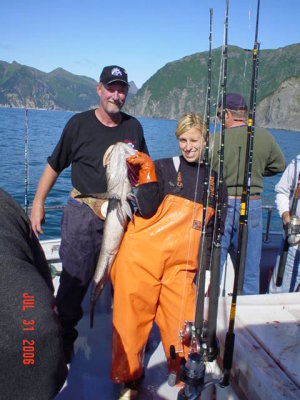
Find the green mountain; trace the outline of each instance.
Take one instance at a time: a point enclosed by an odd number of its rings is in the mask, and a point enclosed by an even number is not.
[[[99,98],[96,89],[97,82],[93,79],[84,76],[80,76],[72,74],[62,68],[58,68],[48,74],[31,67],[20,64],[16,62],[8,63],[4,61],[0,61],[0,106],[37,108],[63,110],[78,111],[90,109],[99,104]],[[129,93],[128,99],[136,93],[136,87],[132,81],[133,93]]]
[[[186,111],[197,111],[204,114],[206,98],[208,67],[208,51],[191,55],[167,64],[148,80],[126,106],[126,111],[135,115],[147,117],[176,119]],[[284,82],[292,78],[300,77],[300,43],[273,50],[261,50],[259,54],[258,86],[257,95],[257,104],[270,96],[274,96]],[[242,49],[235,46],[228,46],[227,81],[227,92],[239,92],[249,99],[252,73],[252,51]],[[219,97],[218,92],[220,77],[220,64],[222,52],[222,47],[212,50],[212,72],[211,93],[212,103],[215,103]],[[296,91],[294,95],[299,97],[300,93]]]
[[[124,110],[136,116],[172,119],[176,119],[186,111],[198,111],[204,115],[206,98],[208,67],[208,52],[202,52],[187,56],[179,60],[168,63],[147,80],[141,89],[137,90],[134,82],[130,82],[131,86]],[[72,74],[60,68],[48,73],[14,62],[10,64],[4,61],[0,61],[0,106],[54,109],[77,111],[85,110],[95,107],[100,103],[95,87],[97,82],[90,78]],[[258,86],[257,95],[257,117],[256,122],[262,126],[300,131],[300,43],[273,50],[261,50],[259,54]],[[234,46],[228,46],[227,85],[227,92],[240,92],[248,101],[250,92],[252,69],[252,50],[247,50]],[[212,50],[212,72],[211,93],[212,105],[220,96],[220,66],[222,52],[222,47]],[[211,113],[215,113],[214,106]]]

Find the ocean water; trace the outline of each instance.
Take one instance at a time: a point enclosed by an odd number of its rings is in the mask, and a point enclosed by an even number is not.
[[[29,207],[32,203],[36,188],[40,177],[46,164],[47,157],[51,154],[61,134],[64,125],[74,113],[70,112],[47,111],[43,110],[28,110],[27,117],[27,130],[25,122],[25,109],[17,109],[0,108],[0,137],[1,141],[0,152],[0,187],[10,193],[23,207],[25,203],[25,138],[28,137],[28,195]],[[143,127],[150,154],[153,159],[175,156],[179,154],[177,141],[174,134],[177,121],[161,119],[138,118]],[[276,130],[271,130],[282,150],[288,163],[300,152],[300,132],[295,132]],[[46,206],[65,205],[69,193],[71,189],[70,176],[70,169],[66,169],[59,177],[55,185],[52,189],[46,201]],[[49,211],[46,215],[46,222],[44,226],[44,235],[39,236],[42,240],[60,237],[60,223],[61,211]],[[262,196],[264,205],[274,205],[274,187],[282,175],[277,175],[273,177],[265,178],[264,183],[264,192]],[[281,221],[275,210],[272,219],[271,229],[281,229]]]

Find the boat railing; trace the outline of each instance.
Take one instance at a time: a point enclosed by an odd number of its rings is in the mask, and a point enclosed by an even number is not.
[[[274,206],[268,205],[263,205],[262,207],[264,215],[266,214],[266,216],[264,219],[265,226],[264,228],[263,239],[262,239],[264,243],[267,243],[269,240],[271,229],[271,224],[272,214],[273,212],[276,208]],[[63,211],[64,205],[49,205],[45,206],[45,212],[58,211]],[[32,208],[31,206],[27,207],[24,207],[24,211],[25,210],[27,214]]]
[[[63,211],[63,210],[65,206],[66,205],[53,205],[49,206],[45,206],[45,208],[44,206],[45,212],[50,211]],[[31,211],[32,207],[33,206],[28,206],[30,207],[24,207],[25,213],[27,209],[27,211]]]

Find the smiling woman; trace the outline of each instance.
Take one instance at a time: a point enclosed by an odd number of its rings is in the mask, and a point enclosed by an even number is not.
[[[203,148],[205,144],[203,133],[206,129],[206,125],[201,115],[196,113],[187,113],[182,116],[178,122],[177,128],[175,133],[179,143],[179,147],[182,154],[186,161],[191,162],[195,162],[201,159],[201,155]]]
[[[180,342],[179,333],[185,321],[194,320],[195,296],[194,280],[198,264],[198,252],[203,220],[203,207],[204,165],[198,162],[204,142],[205,125],[201,116],[195,113],[187,113],[182,116],[177,125],[176,132],[182,156],[173,158],[166,158],[155,161],[156,176],[149,182],[141,181],[136,194],[138,209],[133,221],[129,223],[112,269],[111,277],[114,285],[112,377],[113,382],[124,384],[122,393],[132,393],[138,391],[138,384],[145,371],[142,356],[154,319],[159,327],[166,357],[169,363],[170,370],[174,367],[179,374],[180,359],[187,355],[187,348]],[[213,170],[210,177],[210,190],[206,218],[207,231],[203,254],[205,268],[208,266],[212,240],[217,175]],[[150,159],[139,152],[133,159],[135,165],[139,162],[142,172],[147,162],[149,172]],[[176,348],[176,366],[170,359],[170,345]],[[226,189],[224,188],[224,199],[226,199]],[[126,324],[123,317],[126,313]]]

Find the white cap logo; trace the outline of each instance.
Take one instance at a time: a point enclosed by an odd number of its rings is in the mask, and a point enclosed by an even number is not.
[[[113,68],[111,72],[112,75],[115,76],[122,76],[122,73],[119,68]]]

